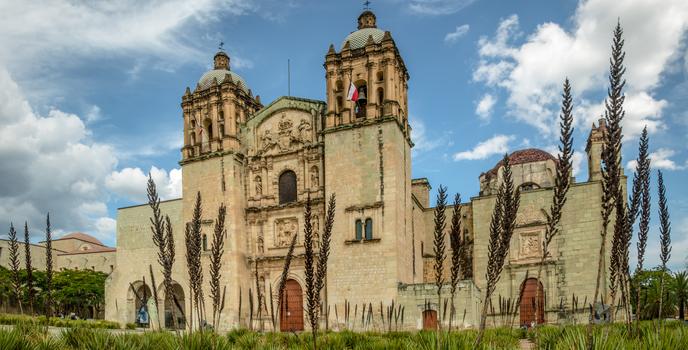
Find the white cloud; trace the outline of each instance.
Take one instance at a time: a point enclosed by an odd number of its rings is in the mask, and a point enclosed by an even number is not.
[[[447,15],[455,13],[476,1],[474,0],[411,0],[408,6],[410,11],[417,14],[430,15]]]
[[[425,124],[421,119],[414,116],[410,116],[409,121],[411,128],[411,138],[414,144],[412,151],[413,155],[416,155],[433,150],[440,146],[448,146],[453,145],[453,142],[449,140],[448,133],[440,137],[428,137]]]
[[[493,108],[497,100],[493,95],[489,94],[485,94],[478,103],[476,107],[475,113],[484,121],[489,121],[492,113]]]
[[[446,34],[444,40],[444,42],[448,44],[452,44],[458,41],[458,39],[465,35],[469,31],[470,27],[467,23],[463,25],[459,26],[456,27],[455,31]]]
[[[105,184],[108,189],[117,195],[128,199],[137,203],[143,203],[147,201],[147,192],[146,192],[148,177],[140,168],[125,168],[119,171],[114,171],[105,178]],[[164,200],[169,199],[180,198],[182,189],[182,174],[181,169],[173,169],[169,172],[152,166],[149,173],[155,182],[160,198]]]
[[[480,160],[485,159],[493,155],[507,153],[509,150],[509,143],[516,138],[512,135],[496,135],[491,138],[480,143],[471,150],[456,153],[453,157],[455,161],[466,160]]]
[[[662,128],[661,114],[667,102],[653,97],[652,91],[660,84],[663,71],[675,60],[681,56],[675,53],[682,48],[681,40],[688,25],[688,2],[681,0],[667,0],[659,7],[654,0],[631,0],[618,3],[600,0],[588,0],[580,3],[573,18],[573,28],[567,31],[560,24],[549,22],[541,24],[520,44],[513,44],[514,38],[519,37],[518,18],[515,14],[501,22],[494,37],[481,39],[479,43],[480,62],[473,75],[474,80],[505,89],[508,94],[507,105],[511,116],[538,129],[543,134],[551,137],[556,135],[561,86],[565,77],[570,77],[577,105],[600,106],[606,88],[612,31],[619,17],[624,28],[627,73],[626,102],[627,117],[625,134],[630,137],[637,135],[643,124],[648,124],[649,130]],[[580,121],[588,122],[598,118],[599,114],[580,115]]]
[[[50,212],[52,224],[56,231],[75,230],[90,232],[95,230],[94,219],[108,214],[104,200],[103,179],[116,167],[117,159],[112,148],[89,140],[89,131],[78,116],[55,109],[50,110],[46,116],[37,115],[26,100],[19,87],[6,70],[0,67],[0,141],[0,179],[0,226],[5,227],[9,221],[19,222],[28,221],[32,232],[37,233],[44,229],[46,213]]]
[[[661,148],[655,151],[650,153],[649,157],[651,161],[651,167],[654,169],[677,170],[682,170],[688,168],[688,162],[683,165],[678,164],[673,160],[669,158],[673,157],[676,153],[673,149]],[[637,164],[637,160],[634,159],[629,161],[626,166],[630,171],[635,171]]]
[[[101,108],[96,105],[92,105],[87,111],[85,116],[85,120],[87,123],[91,123],[96,122],[102,119]]]

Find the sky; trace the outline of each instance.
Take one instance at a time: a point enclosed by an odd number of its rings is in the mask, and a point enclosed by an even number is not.
[[[34,242],[44,238],[45,214],[49,212],[56,237],[76,230],[91,234],[114,246],[117,208],[145,202],[145,181],[150,172],[165,200],[181,196],[180,148],[182,144],[181,96],[187,86],[194,88],[200,76],[209,69],[221,41],[231,58],[231,65],[265,104],[287,93],[287,59],[291,62],[291,95],[321,100],[325,99],[324,58],[330,43],[339,50],[346,35],[356,29],[356,20],[363,8],[363,1],[301,0],[98,1],[94,2],[59,0],[16,1],[0,0],[0,217],[0,227],[19,226],[28,221]],[[413,134],[413,177],[427,177],[435,189],[442,183],[466,199],[478,195],[480,173],[493,167],[504,153],[531,146],[556,153],[558,112],[563,81],[568,76],[573,86],[575,173],[578,182],[587,181],[585,143],[592,124],[603,113],[612,31],[618,20],[624,29],[626,74],[623,158],[626,174],[632,174],[640,130],[648,126],[653,169],[664,171],[672,220],[673,255],[669,265],[674,269],[685,268],[688,251],[688,148],[688,1],[676,0],[589,0],[585,1],[390,0],[378,0],[371,3],[379,28],[390,30],[409,71],[409,111]],[[652,266],[659,262],[656,177],[653,172],[653,215],[646,264]]]

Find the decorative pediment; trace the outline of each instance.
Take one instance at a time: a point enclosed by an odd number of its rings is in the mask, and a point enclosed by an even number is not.
[[[303,147],[305,145],[312,143],[314,138],[312,122],[312,116],[304,113],[295,112],[289,113],[284,112],[278,115],[274,115],[260,126],[257,135],[257,153],[261,155],[276,154],[287,152]],[[278,119],[275,121],[270,119]]]
[[[542,224],[546,223],[546,217],[542,209],[531,204],[520,208],[519,209],[516,220],[516,225],[519,226],[531,225]]]

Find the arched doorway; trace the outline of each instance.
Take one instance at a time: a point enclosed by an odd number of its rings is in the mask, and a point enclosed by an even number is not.
[[[428,310],[430,309],[423,311],[423,329],[426,330],[436,330],[438,325],[437,315],[437,311],[435,310]]]
[[[131,315],[130,322],[136,323],[140,327],[148,327],[150,322],[147,302],[152,295],[151,290],[147,284],[143,284],[143,282],[137,282],[130,285],[131,299],[133,299],[133,311]]]
[[[184,292],[182,286],[173,281],[172,288],[172,292],[170,296],[165,298],[164,305],[164,313],[165,327],[172,329],[175,327],[174,318],[176,315],[178,329],[185,329],[185,321],[184,317],[185,303]]]
[[[280,331],[284,332],[303,331],[304,329],[303,314],[303,299],[302,290],[299,283],[292,279],[286,281],[282,304],[280,310]]]
[[[539,324],[544,323],[544,292],[542,284],[534,278],[530,278],[524,281],[520,302],[520,325],[530,325],[536,321],[535,317],[536,309],[538,313],[537,322]],[[538,298],[536,306],[536,298]],[[539,290],[539,298],[538,295],[538,288]]]

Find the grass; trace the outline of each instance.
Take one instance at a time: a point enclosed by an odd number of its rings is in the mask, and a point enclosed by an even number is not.
[[[688,326],[678,321],[665,323],[661,331],[657,333],[656,322],[646,321],[640,323],[640,333],[638,337],[634,330],[630,333],[624,324],[606,325],[594,328],[593,350],[627,349],[632,350],[636,349],[669,350],[688,349]],[[561,327],[545,326],[540,328],[538,336],[539,340],[538,349],[557,350],[561,349],[582,350],[586,349],[586,325]],[[533,334],[531,332],[528,336],[532,338]]]
[[[47,321],[48,326],[59,327],[73,327],[86,328],[109,329],[120,329],[121,327],[119,323],[110,321],[100,320],[76,320],[64,319],[53,317],[48,320],[45,316],[32,317],[27,315],[7,314],[0,314],[0,325],[12,325],[34,323],[45,326]]]
[[[13,328],[0,329],[0,350],[10,349],[27,350],[49,349],[60,350],[85,349],[131,350],[226,349],[249,349],[253,350],[274,349],[310,349],[312,345],[312,333],[259,333],[241,329],[221,335],[208,332],[187,334],[178,337],[170,332],[154,332],[136,333],[123,331],[113,332],[103,329],[76,326],[65,329],[58,333],[51,332],[38,321],[15,322]],[[518,349],[518,338],[524,334],[517,330],[500,328],[486,330],[482,344],[477,348],[473,344],[478,332],[470,330],[442,334],[442,346],[436,349],[436,332],[422,332],[361,333],[348,331],[338,332],[324,332],[318,336],[319,348],[326,349],[415,349],[423,350],[456,349]],[[641,337],[636,338],[628,334],[624,325],[619,324],[595,327],[595,349],[637,349],[670,350],[688,349],[688,327],[678,322],[668,322],[658,336],[654,323],[648,321],[641,324]],[[539,328],[539,349],[585,349],[585,326],[546,326]]]

